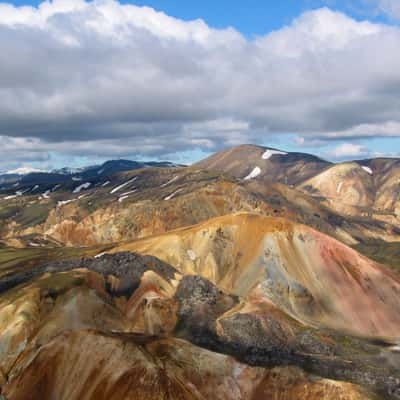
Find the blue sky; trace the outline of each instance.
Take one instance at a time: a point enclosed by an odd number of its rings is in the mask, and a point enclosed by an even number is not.
[[[97,163],[109,158],[169,159],[188,163],[227,146],[251,142],[292,151],[310,152],[332,160],[340,160],[382,156],[397,156],[400,152],[400,59],[396,54],[399,33],[400,6],[398,0],[313,0],[181,1],[173,0],[103,1],[85,3],[81,0],[56,0],[44,6],[40,1],[11,0],[0,5],[0,47],[5,50],[0,57],[0,97],[0,170],[28,165],[46,168]],[[125,5],[146,6],[152,9],[126,8]],[[26,10],[22,6],[38,7],[41,3],[40,9]],[[190,21],[202,19],[203,25]]]
[[[211,27],[222,28],[231,26],[248,36],[261,35],[280,28],[284,25],[290,24],[293,19],[297,17],[305,11],[325,7],[344,12],[359,20],[367,18],[373,21],[392,23],[394,21],[376,10],[376,6],[373,2],[366,0],[283,0],[276,1],[260,0],[233,1],[227,0],[212,0],[194,1],[171,0],[124,0],[120,3],[152,7],[169,15],[186,20],[191,20],[199,18],[204,19]],[[9,3],[19,6],[29,5],[37,7],[43,1],[37,0],[13,0]]]

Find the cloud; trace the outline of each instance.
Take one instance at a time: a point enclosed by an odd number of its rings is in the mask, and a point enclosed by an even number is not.
[[[269,34],[250,40],[233,29],[212,29],[203,20],[185,21],[170,17],[147,7],[124,5],[112,0],[55,0],[43,2],[39,7],[17,7],[0,2],[0,144],[9,143],[0,149],[3,164],[10,158],[7,152],[14,151],[17,159],[45,160],[50,153],[104,157],[135,155],[156,157],[194,149],[209,151],[244,142],[262,142],[275,135],[296,133],[309,140],[329,140],[341,138],[396,136],[400,130],[400,55],[398,48],[400,28],[368,22],[358,22],[344,14],[325,8],[304,13],[289,25]]]
[[[400,122],[392,121],[387,122],[366,124],[362,124],[340,131],[333,131],[319,135],[318,132],[311,136],[301,136],[295,138],[295,142],[299,145],[312,145],[316,146],[325,145],[329,142],[336,141],[341,141],[347,139],[371,139],[379,137],[394,138],[400,138]]]
[[[322,155],[333,160],[338,161],[354,160],[355,159],[379,158],[381,157],[386,158],[390,157],[399,158],[400,154],[397,150],[397,148],[393,148],[393,151],[383,151],[372,150],[368,147],[360,144],[356,144],[348,142],[344,142],[337,146],[331,151],[323,151]]]
[[[400,19],[400,2],[397,0],[377,0],[378,3],[378,7],[381,12],[390,16],[396,19]]]
[[[363,146],[358,144],[346,143],[342,143],[342,144],[338,146],[332,151],[331,156],[338,159],[364,157],[369,155],[369,152],[367,148]]]
[[[49,153],[40,145],[36,145],[39,141],[35,139],[17,138],[0,136],[0,152],[1,156],[0,163],[0,172],[3,167],[16,167],[22,164],[39,163],[45,162],[49,160]]]

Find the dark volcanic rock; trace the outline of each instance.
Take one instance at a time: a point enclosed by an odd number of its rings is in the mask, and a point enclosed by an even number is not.
[[[129,295],[133,293],[139,285],[141,277],[146,271],[151,270],[168,280],[173,279],[176,269],[153,256],[142,256],[137,254],[125,252],[112,255],[106,254],[99,258],[83,258],[75,260],[65,260],[34,268],[28,271],[14,273],[6,275],[0,278],[0,294],[19,285],[30,281],[46,273],[54,273],[65,272],[78,269],[86,269],[106,276],[114,276],[120,279],[120,284],[116,295]]]
[[[179,320],[178,329],[182,329],[197,342],[202,340],[209,336],[216,337],[216,326],[215,322],[218,317],[233,307],[238,303],[237,297],[225,294],[209,281],[203,277],[197,276],[185,276],[181,281],[176,291],[175,298],[179,301],[180,305],[178,316]]]

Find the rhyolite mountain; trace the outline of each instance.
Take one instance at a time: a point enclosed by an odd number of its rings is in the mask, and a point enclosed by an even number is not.
[[[281,150],[253,145],[242,145],[215,154],[195,164],[196,167],[215,170],[222,171],[238,178],[248,179],[252,179],[256,178],[264,182],[278,182],[291,185],[296,185],[314,176],[330,166],[332,163],[310,154],[294,152],[286,152]]]
[[[332,164],[312,155],[293,153],[257,146],[244,145],[217,154],[190,167],[172,165],[152,167],[150,162],[144,168],[136,169],[138,164],[124,161],[107,163],[96,169],[91,168],[72,175],[56,174],[42,174],[26,175],[16,184],[3,186],[0,192],[0,238],[3,242],[17,246],[37,245],[45,240],[70,246],[103,244],[138,238],[197,223],[213,217],[241,211],[255,211],[265,215],[284,217],[310,226],[353,246],[364,244],[381,247],[382,243],[395,243],[400,239],[399,200],[399,159],[389,159],[384,162],[380,159],[348,163]],[[134,169],[109,174],[107,165],[122,168],[129,165]]]
[[[300,284],[301,269],[308,267],[299,260],[297,281],[294,270],[285,278],[285,273],[272,263],[259,264],[260,273],[252,272],[256,266],[250,260],[258,255],[243,254],[249,263],[243,262],[236,273],[240,275],[248,267],[250,286],[243,289],[238,279],[234,291],[223,290],[210,280],[189,271],[176,260],[176,267],[156,257],[129,252],[118,252],[112,255],[56,262],[27,270],[8,273],[0,278],[0,315],[1,327],[0,346],[5,357],[0,360],[2,397],[6,399],[204,399],[206,395],[219,399],[349,399],[397,399],[400,386],[398,380],[399,356],[394,337],[383,339],[370,334],[367,312],[358,318],[361,336],[329,328],[322,318],[317,324],[318,307],[324,307],[318,296],[318,278],[314,277],[316,288],[308,289]],[[358,285],[362,291],[372,284],[372,292],[399,290],[400,280],[370,262],[358,284],[352,283],[344,289],[350,291]],[[188,235],[207,232],[210,237],[222,229],[222,235],[227,234],[225,224],[259,223],[257,215],[239,215],[230,221],[218,220],[195,228]],[[320,270],[310,265],[308,272],[315,275],[327,269],[319,283],[329,285],[329,277],[347,280],[347,271],[335,271],[338,265],[322,265]],[[364,304],[366,293],[360,303],[355,295],[343,309],[351,313]],[[375,312],[378,319],[387,317],[391,309],[378,302]],[[193,253],[205,256],[191,242],[186,256],[194,263]],[[284,221],[271,221],[272,225],[286,231],[288,227]],[[337,306],[346,304],[346,300],[331,292]],[[391,299],[394,308],[400,297],[396,296]],[[348,268],[357,268],[357,258]],[[313,316],[309,323],[304,316],[309,313]],[[338,246],[327,239],[326,246]],[[265,226],[267,235],[275,232]]]
[[[1,400],[123,400],[177,399],[264,400],[400,400],[400,284],[398,246],[400,239],[399,193],[400,189],[400,159],[374,159],[334,164],[311,155],[245,144],[219,153],[189,167],[166,163],[142,163],[120,160],[78,170],[70,169],[19,175],[0,185],[0,394]]]

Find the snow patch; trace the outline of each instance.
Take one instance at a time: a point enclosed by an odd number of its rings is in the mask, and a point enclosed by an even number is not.
[[[362,166],[362,169],[368,173],[368,174],[373,175],[373,173],[372,169],[366,166]]]
[[[165,187],[169,185],[175,181],[180,177],[178,176],[176,176],[174,177],[170,180],[162,185],[161,184],[161,188]]]
[[[105,252],[101,252],[103,253],[100,253],[93,257],[97,259],[100,258],[106,254],[108,253]]]
[[[168,196],[163,199],[167,201],[172,199],[175,195],[181,191],[183,190],[181,189],[179,189],[177,190],[169,195],[170,196]]]
[[[276,150],[269,149],[265,151],[262,156],[262,159],[266,160],[270,159],[273,155],[286,155],[289,153]]]
[[[248,180],[253,179],[260,175],[261,171],[262,170],[258,167],[255,167],[250,174],[245,177],[244,180]]]
[[[82,181],[82,178],[76,177],[72,177],[72,180],[76,182],[81,181]]]
[[[46,190],[48,191],[45,191],[42,195],[43,198],[48,199],[51,197],[49,195],[51,191],[50,190]]]
[[[38,189],[39,189],[39,185],[35,185],[32,189],[32,191],[34,191]]]
[[[72,200],[58,201],[57,206],[58,207],[60,207],[76,201],[78,199],[70,199]]]
[[[118,186],[112,190],[111,190],[110,194],[113,194],[120,190],[131,183],[137,180],[138,178],[139,177],[134,177],[134,178]]]
[[[122,203],[125,199],[129,197],[129,195],[133,194],[133,193],[137,192],[137,189],[135,189],[128,192],[124,192],[126,193],[121,194],[118,200],[118,202]]]
[[[339,182],[337,189],[337,194],[340,194],[341,193],[342,185],[343,187],[343,182]]]
[[[8,200],[13,199],[17,197],[19,197],[26,193],[30,191],[32,189],[27,189],[23,191],[16,191],[14,195],[12,195],[4,197],[4,200]]]
[[[109,181],[104,182],[101,186],[104,187],[110,184],[112,182]]]
[[[119,196],[123,197],[121,196],[127,196],[129,195],[137,192],[137,189],[133,189],[133,190],[123,193]]]
[[[81,185],[80,185],[74,189],[73,193],[80,193],[82,190],[87,189],[91,186],[91,183],[89,182],[87,182],[85,183]]]
[[[96,173],[99,175],[101,174],[106,170],[104,168],[100,170]]]
[[[23,191],[18,191],[15,193],[17,196],[21,196],[26,193],[30,191],[30,189],[27,189]]]

